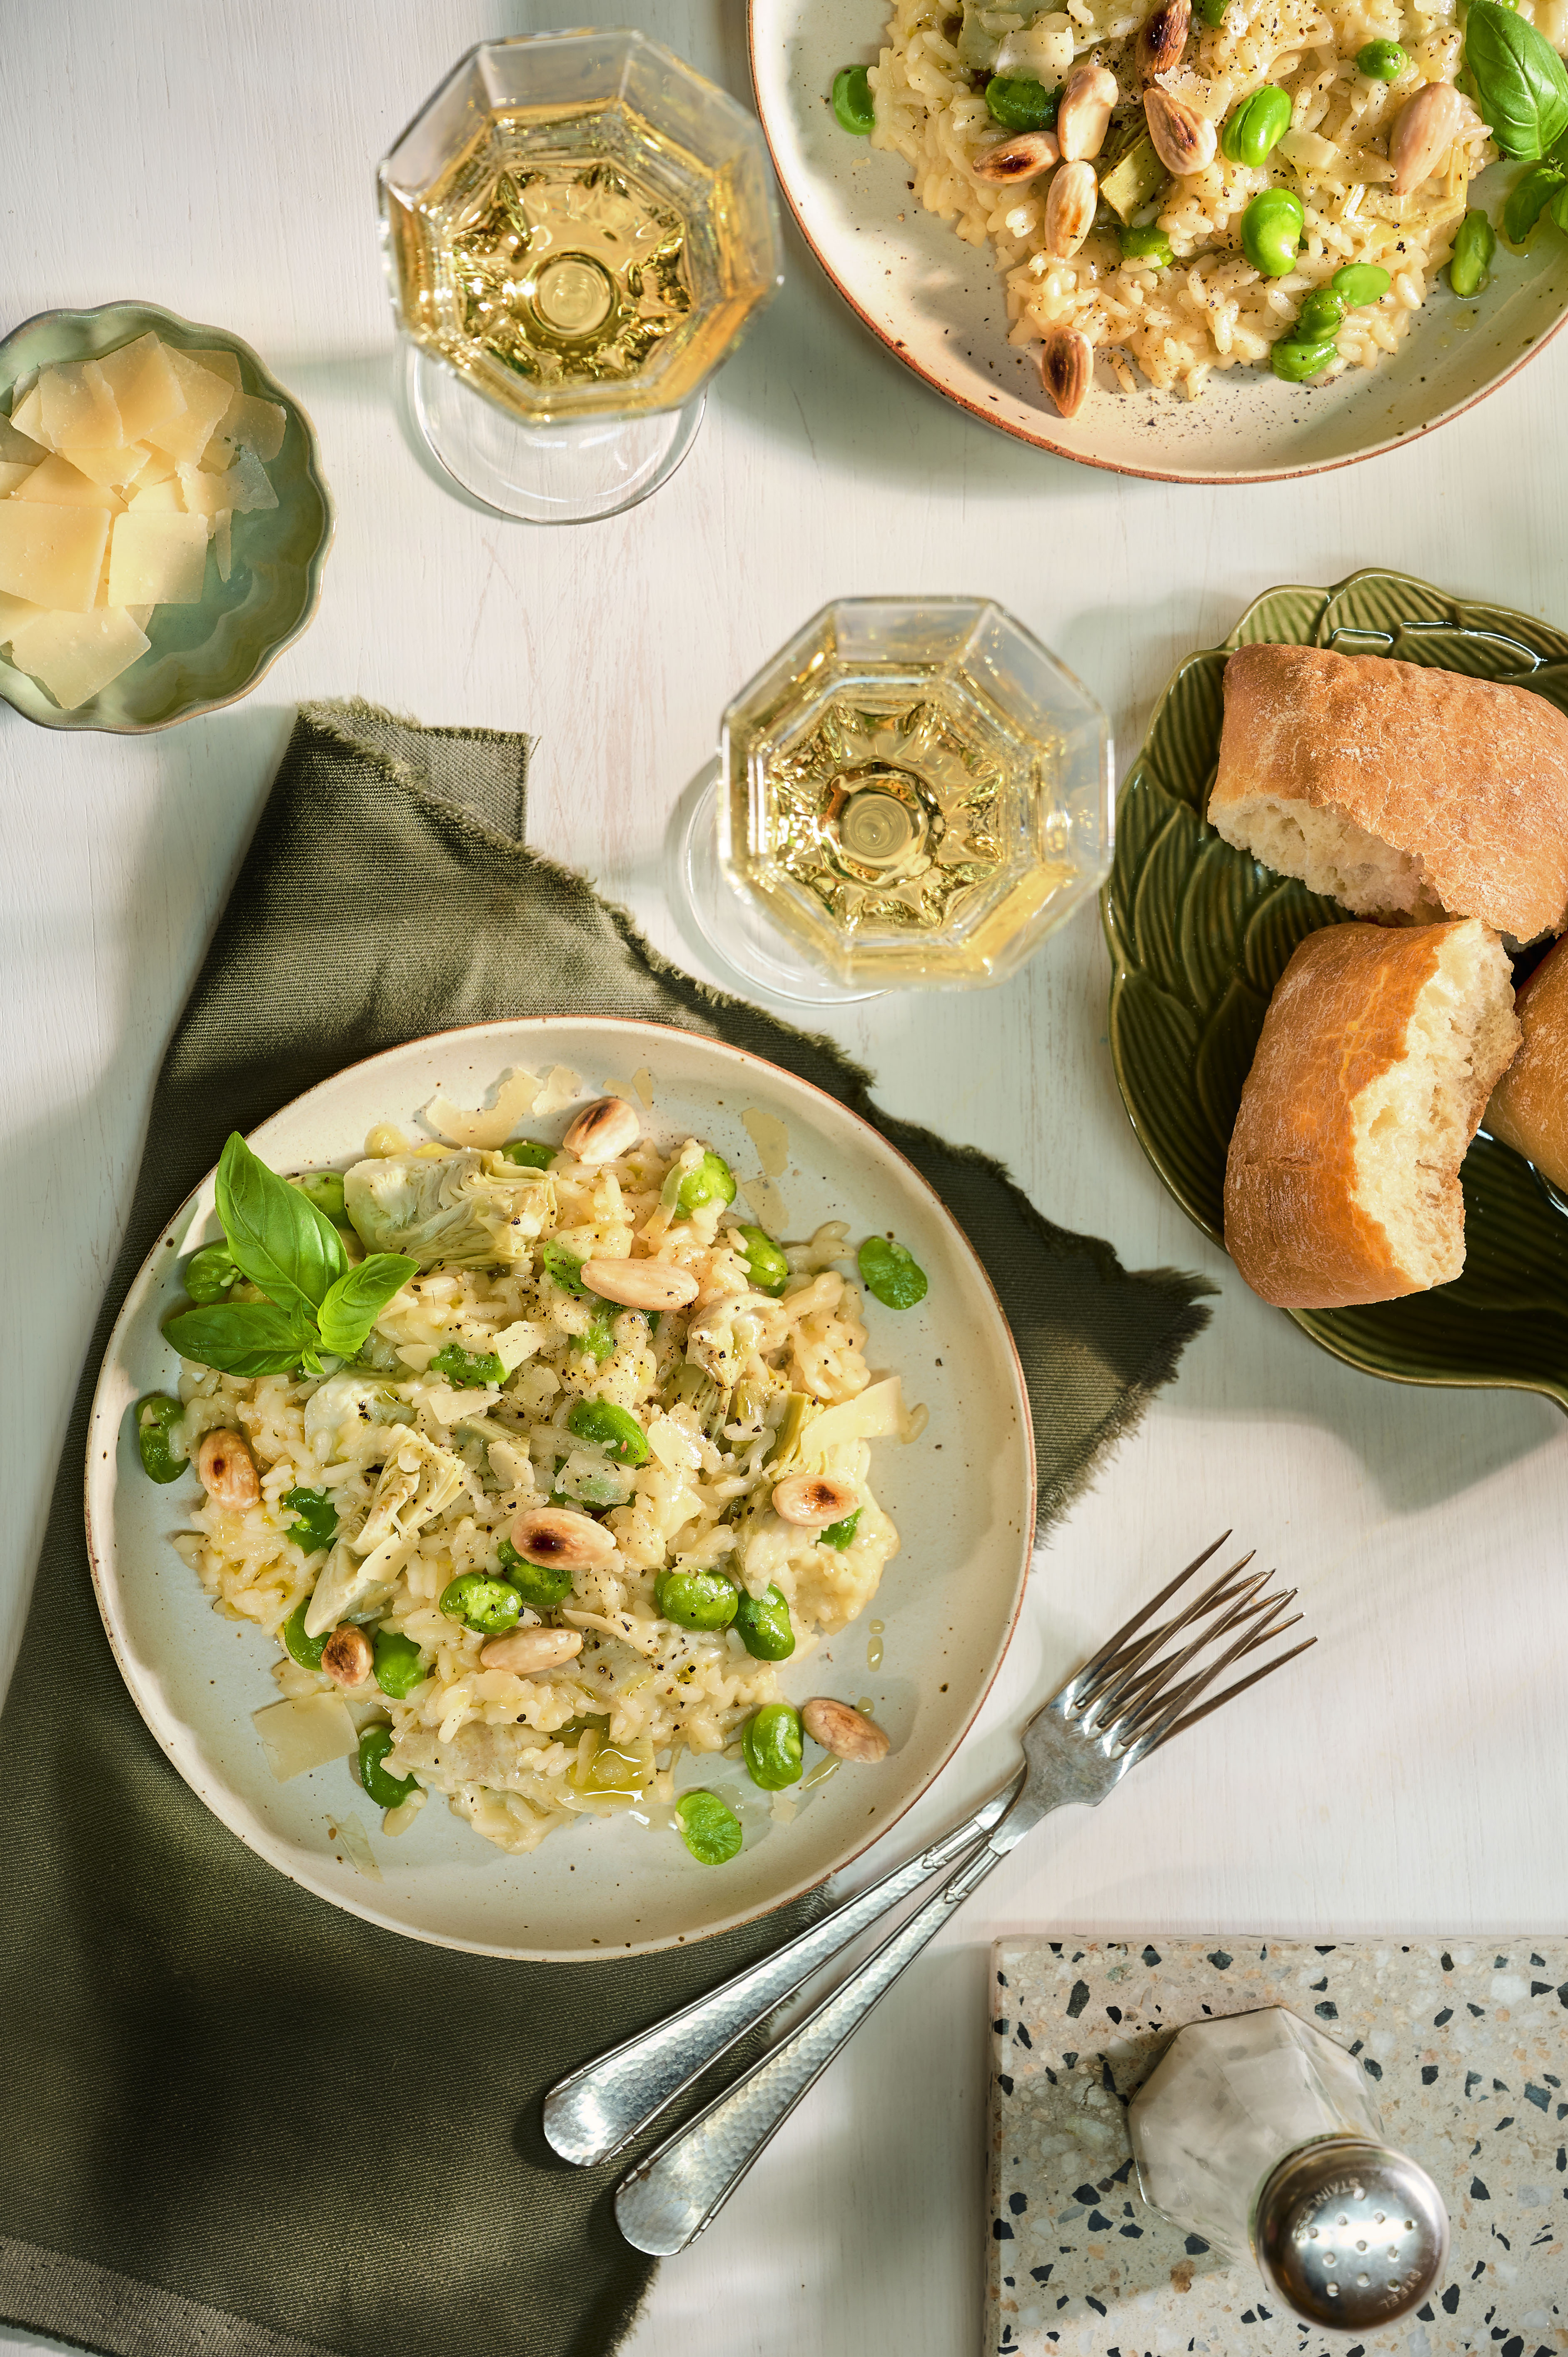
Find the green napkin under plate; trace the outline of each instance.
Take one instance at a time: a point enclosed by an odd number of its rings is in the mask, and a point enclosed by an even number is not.
[[[646,2291],[652,2264],[619,2240],[608,2201],[623,2161],[578,2173],[551,2155],[538,2126],[541,2095],[564,2072],[763,1953],[823,1904],[820,1896],[696,1947],[584,1966],[510,1963],[407,1941],[319,1902],[244,1849],[174,1772],[124,1689],[96,1610],[81,1527],[85,1419],[102,1351],[129,1282],[169,1213],[240,1131],[348,1064],[424,1034],[496,1018],[559,1013],[639,1018],[703,1032],[777,1062],[861,1112],[919,1168],[968,1232],[1007,1307],[1034,1403],[1042,1528],[1058,1516],[1208,1318],[1193,1277],[1124,1271],[1108,1244],[1053,1227],[990,1159],[875,1113],[866,1076],[828,1045],[665,966],[585,882],[522,845],[528,740],[482,730],[424,730],[360,704],[305,707],[231,901],[162,1069],[129,1227],[71,1416],[23,1647],[0,1727],[0,2319],[121,2357],[446,2357],[460,2343],[495,2357],[607,2357]]]

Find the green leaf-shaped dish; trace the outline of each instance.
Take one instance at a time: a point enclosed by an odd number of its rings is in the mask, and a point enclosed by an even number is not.
[[[1294,948],[1307,933],[1348,913],[1230,847],[1202,817],[1218,763],[1224,663],[1233,648],[1251,640],[1309,644],[1428,664],[1525,686],[1568,711],[1568,637],[1524,613],[1458,601],[1411,576],[1367,569],[1328,590],[1292,586],[1267,592],[1247,610],[1222,646],[1189,656],[1168,683],[1119,800],[1115,862],[1101,904],[1113,965],[1109,1034],[1119,1087],[1139,1141],[1166,1188],[1197,1227],[1223,1244],[1223,1181],[1230,1135],[1270,996]],[[1358,1308],[1287,1313],[1322,1348],[1369,1373],[1412,1383],[1521,1388],[1543,1393],[1568,1412],[1568,1220],[1528,1162],[1482,1133],[1463,1165],[1467,1260],[1460,1278],[1432,1292]]]
[[[58,729],[145,733],[225,705],[252,691],[282,651],[303,632],[315,613],[333,532],[334,513],[311,421],[246,343],[225,329],[189,322],[155,305],[122,301],[86,310],[54,310],[26,321],[0,342],[0,413],[11,414],[16,391],[48,363],[94,359],[150,330],[180,349],[225,349],[238,359],[245,392],[281,404],[286,412],[285,439],[266,470],[278,498],[277,508],[233,517],[231,578],[220,582],[210,547],[203,597],[196,606],[159,606],[147,624],[150,648],[138,661],[83,705],[63,712],[38,682],[0,657],[0,694],[30,721]]]

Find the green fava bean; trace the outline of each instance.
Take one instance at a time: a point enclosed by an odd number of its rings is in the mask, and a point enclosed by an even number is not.
[[[347,1220],[343,1175],[334,1170],[305,1174],[290,1182],[301,1192],[334,1224],[343,1225]]]
[[[676,1196],[676,1207],[681,1213],[688,1215],[707,1203],[716,1200],[725,1203],[735,1200],[736,1183],[726,1163],[719,1156],[705,1150],[700,1163],[682,1177]]]
[[[548,1168],[555,1157],[557,1149],[547,1145],[530,1140],[512,1140],[502,1146],[500,1152],[504,1157],[518,1167],[542,1169]]]
[[[225,1300],[240,1277],[240,1272],[225,1243],[206,1246],[195,1254],[188,1265],[185,1275],[186,1290],[192,1303],[205,1307]]]
[[[153,1480],[164,1485],[178,1479],[187,1470],[188,1457],[176,1452],[171,1440],[176,1428],[182,1424],[185,1411],[181,1402],[166,1394],[149,1394],[138,1402],[135,1412],[135,1429],[139,1456],[145,1472]]]
[[[875,126],[875,101],[870,88],[867,69],[863,65],[845,67],[835,75],[832,87],[832,104],[837,120],[843,129],[854,135],[868,135]]]
[[[847,1548],[854,1540],[864,1509],[858,1506],[848,1516],[819,1532],[818,1544],[830,1545],[840,1550]]]
[[[755,1658],[770,1661],[785,1659],[793,1652],[796,1641],[786,1598],[777,1585],[770,1585],[763,1598],[754,1598],[743,1589],[739,1593],[734,1624],[748,1653]]]
[[[1060,88],[1048,90],[1036,78],[994,76],[986,83],[985,101],[993,118],[1007,129],[1019,132],[1051,129],[1056,122],[1061,94]]]
[[[541,1613],[556,1608],[572,1590],[573,1581],[569,1566],[534,1565],[520,1555],[507,1538],[499,1542],[499,1554],[506,1582],[516,1589],[526,1605]]]
[[[790,1274],[788,1260],[777,1243],[759,1225],[746,1223],[738,1226],[735,1232],[746,1259],[751,1285],[757,1290],[777,1297],[783,1292]]]
[[[767,1705],[747,1722],[741,1740],[746,1764],[753,1781],[764,1790],[779,1791],[799,1780],[803,1770],[802,1725],[800,1714],[788,1703]]]
[[[373,1664],[375,1679],[382,1691],[392,1698],[403,1699],[424,1680],[426,1673],[424,1652],[415,1641],[400,1631],[383,1630],[377,1631],[373,1642]]]
[[[367,1795],[378,1808],[390,1809],[398,1806],[419,1789],[416,1777],[399,1780],[389,1775],[381,1764],[393,1744],[392,1731],[383,1725],[368,1727],[360,1738],[358,1749],[359,1779]]]
[[[443,1346],[429,1362],[425,1373],[440,1378],[457,1389],[495,1387],[504,1383],[507,1371],[498,1354],[488,1352],[471,1352],[453,1341]]]
[[[743,1844],[743,1830],[739,1819],[717,1795],[703,1790],[683,1795],[676,1809],[682,1838],[692,1857],[703,1865],[722,1865],[737,1854]]]
[[[1271,363],[1275,375],[1287,382],[1301,382],[1319,374],[1337,358],[1337,345],[1332,340],[1311,343],[1283,339],[1273,347]]]
[[[649,1461],[649,1446],[643,1427],[631,1413],[617,1404],[598,1399],[582,1399],[575,1404],[568,1416],[568,1427],[575,1436],[601,1448],[607,1455],[618,1463],[639,1466]]]
[[[1170,267],[1175,257],[1168,238],[1156,225],[1150,224],[1143,227],[1123,227],[1119,233],[1122,257],[1151,259],[1161,268]]]
[[[285,1494],[281,1502],[297,1518],[286,1526],[285,1535],[307,1554],[318,1552],[331,1545],[338,1529],[338,1515],[327,1491],[295,1487]]]
[[[1449,281],[1454,294],[1466,299],[1482,293],[1489,278],[1489,267],[1496,250],[1496,233],[1487,214],[1477,208],[1467,210],[1455,239],[1449,268]]]
[[[1287,189],[1272,186],[1252,199],[1241,219],[1241,241],[1248,261],[1265,276],[1278,277],[1287,274],[1294,266],[1305,230],[1305,213],[1300,200]]]
[[[1304,299],[1296,322],[1294,340],[1304,343],[1315,343],[1331,340],[1343,322],[1346,307],[1339,296],[1331,287],[1316,289]]]
[[[691,1571],[665,1571],[656,1581],[655,1598],[659,1613],[678,1626],[695,1631],[713,1631],[728,1626],[736,1617],[740,1592],[733,1582],[720,1573],[694,1569]]]
[[[1398,43],[1385,39],[1369,41],[1359,51],[1356,61],[1359,72],[1369,79],[1389,82],[1396,81],[1408,62],[1407,54]]]
[[[928,1277],[905,1246],[889,1238],[871,1235],[861,1245],[857,1258],[860,1275],[868,1291],[885,1306],[897,1309],[910,1308],[924,1298],[928,1290]]]
[[[1230,161],[1253,167],[1260,167],[1292,123],[1292,102],[1288,93],[1277,85],[1265,85],[1251,93],[1233,109],[1223,128],[1220,142],[1221,152]]]
[[[325,1631],[318,1637],[312,1638],[306,1632],[305,1620],[310,1599],[306,1598],[300,1602],[283,1625],[282,1633],[286,1651],[295,1661],[306,1669],[319,1672],[326,1643],[330,1631]]]
[[[447,1584],[439,1599],[440,1610],[448,1617],[463,1620],[468,1628],[486,1636],[501,1634],[514,1626],[521,1614],[522,1598],[510,1582],[477,1572],[467,1572]]]
[[[1391,281],[1390,274],[1380,266],[1367,264],[1346,264],[1336,271],[1330,283],[1345,305],[1351,308],[1375,304],[1391,290]]]

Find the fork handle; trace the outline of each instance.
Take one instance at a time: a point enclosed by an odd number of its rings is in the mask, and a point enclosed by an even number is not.
[[[679,2012],[616,2046],[561,2081],[545,2096],[542,2122],[546,2140],[561,2157],[585,2168],[607,2159],[629,2142],[750,2029],[932,1875],[950,1866],[998,1821],[1023,1779],[1021,1771],[960,1826],[762,1959]]]
[[[988,1837],[968,1856],[940,1889],[759,2062],[631,2170],[618,2188],[614,2208],[621,2232],[634,2247],[657,2255],[671,2255],[687,2247],[712,2222],[784,2120],[903,1970],[1007,1852]]]

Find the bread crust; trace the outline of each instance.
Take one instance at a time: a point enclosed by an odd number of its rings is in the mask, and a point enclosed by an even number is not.
[[[1523,1036],[1522,1046],[1494,1091],[1483,1118],[1489,1133],[1524,1156],[1556,1186],[1568,1190],[1568,941],[1552,950],[1518,989],[1516,1007]]]
[[[1264,1299],[1284,1308],[1330,1308],[1395,1298],[1425,1288],[1426,1280],[1399,1264],[1385,1228],[1358,1203],[1354,1101],[1405,1053],[1406,1031],[1423,991],[1438,969],[1441,943],[1455,928],[1450,924],[1399,929],[1353,922],[1316,931],[1297,947],[1274,991],[1241,1099],[1228,1153],[1224,1197],[1225,1244],[1245,1282]],[[1468,1134],[1478,1125],[1487,1081],[1477,1088]],[[1455,1211],[1463,1217],[1457,1176],[1452,1181]]]
[[[1224,813],[1260,793],[1342,813],[1357,825],[1423,864],[1426,882],[1444,913],[1477,917],[1523,942],[1568,924],[1568,720],[1542,697],[1523,689],[1380,657],[1347,657],[1317,648],[1257,643],[1238,648],[1225,665],[1222,743],[1208,814],[1222,834]]]

